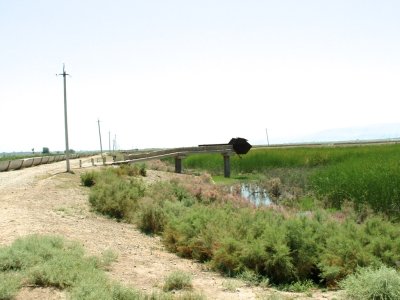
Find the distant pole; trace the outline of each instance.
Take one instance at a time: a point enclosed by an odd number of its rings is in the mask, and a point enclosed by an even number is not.
[[[110,130],[109,133],[109,151],[111,154],[111,139]]]
[[[269,142],[268,131],[266,127],[266,134],[268,147],[270,145]]]
[[[101,157],[103,158],[102,142],[101,137],[100,122],[100,121],[98,118],[98,123],[99,137],[100,143]]]
[[[57,75],[61,75],[63,76],[64,88],[64,111],[65,131],[65,136],[66,152],[65,150],[66,160],[67,172],[70,172],[69,152],[68,134],[67,107],[66,87],[66,76],[68,75],[65,70],[65,64],[63,64],[63,73]]]

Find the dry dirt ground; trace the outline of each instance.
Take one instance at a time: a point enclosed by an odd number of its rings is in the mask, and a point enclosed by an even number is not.
[[[179,270],[191,274],[194,292],[201,293],[208,299],[269,299],[271,295],[279,292],[270,289],[263,289],[259,287],[251,287],[238,280],[225,278],[216,273],[208,271],[203,265],[193,261],[181,258],[165,250],[159,238],[147,236],[138,231],[134,225],[117,222],[97,214],[91,211],[88,202],[88,189],[80,185],[80,174],[92,168],[89,160],[84,161],[83,168],[79,168],[79,160],[71,160],[71,166],[74,174],[65,173],[65,162],[61,162],[14,171],[0,173],[0,247],[9,245],[17,238],[33,233],[61,235],[67,239],[78,241],[83,245],[87,253],[93,255],[98,255],[109,249],[118,255],[117,261],[112,264],[108,275],[113,279],[147,293],[161,290],[165,277],[173,271]],[[67,295],[62,290],[28,287],[21,290],[17,299],[66,299]],[[301,294],[280,293],[275,299],[339,299],[339,294],[331,292],[325,294],[315,290],[311,298]],[[148,180],[162,180],[172,176],[186,176],[157,171],[148,170]]]

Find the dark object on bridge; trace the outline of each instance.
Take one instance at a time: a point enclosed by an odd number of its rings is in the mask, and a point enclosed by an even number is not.
[[[232,138],[228,144],[233,146],[233,148],[236,154],[240,155],[241,154],[247,154],[248,152],[252,147],[252,145],[248,143],[247,139],[246,139],[238,137],[236,138]]]
[[[239,157],[243,154],[247,154],[248,152],[252,147],[252,146],[246,139],[238,137],[236,138],[232,138],[228,144],[207,144],[199,145],[199,147],[206,147],[225,146],[229,146],[230,149],[224,149],[224,152],[220,153],[223,155],[224,159],[224,177],[230,178],[230,156],[233,154],[232,149]]]
[[[247,154],[248,152],[252,147],[253,146],[249,143],[248,143],[247,139],[246,139],[238,137],[236,138],[232,138],[228,144],[207,144],[199,145],[199,147],[216,146],[222,146],[231,145],[236,154],[240,155],[241,154]]]

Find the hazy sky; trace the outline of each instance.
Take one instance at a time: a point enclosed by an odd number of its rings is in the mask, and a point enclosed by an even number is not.
[[[26,151],[48,147],[52,150],[64,150],[63,80],[55,75],[62,72],[63,62],[70,76],[67,80],[68,114],[70,147],[77,150],[99,149],[97,118],[101,121],[103,148],[108,149],[109,131],[113,139],[116,134],[119,148],[169,147],[228,142],[231,137],[244,137],[254,144],[266,143],[266,127],[271,143],[300,140],[311,134],[328,129],[400,122],[400,1],[308,0],[266,0],[136,1],[72,0],[66,1],[0,0],[0,151]]]

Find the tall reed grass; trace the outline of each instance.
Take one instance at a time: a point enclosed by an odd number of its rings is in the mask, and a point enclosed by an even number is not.
[[[346,201],[353,201],[358,208],[369,205],[372,209],[400,218],[400,144],[388,145],[337,147],[282,148],[254,149],[241,158],[233,157],[231,163],[232,172],[237,174],[250,173],[273,173],[278,169],[294,169],[298,174],[300,169],[303,174],[305,185],[321,199],[327,200],[328,205],[338,208]],[[190,156],[185,160],[186,168],[192,168],[206,170],[215,174],[221,173],[223,169],[223,160],[219,154],[211,155],[196,155]]]
[[[371,159],[378,157],[391,160],[400,158],[400,145],[396,144],[392,145],[353,146],[339,147],[330,146],[312,147],[284,148],[259,148],[251,149],[249,153],[240,157],[236,156],[232,157],[231,167],[235,172],[242,173],[261,172],[266,171],[272,168],[312,167],[333,165],[342,162],[351,161],[355,158],[362,158],[367,162]],[[206,171],[221,173],[221,166],[223,166],[223,160],[220,154],[199,154],[197,155],[191,155],[186,158],[184,162],[186,167],[190,168],[208,170]]]
[[[320,169],[311,177],[311,181],[313,189],[320,198],[325,197],[331,205],[337,208],[341,207],[344,201],[352,201],[359,208],[367,205],[376,211],[380,211],[395,217],[400,217],[400,153],[377,153],[366,157],[354,157],[345,161]]]

